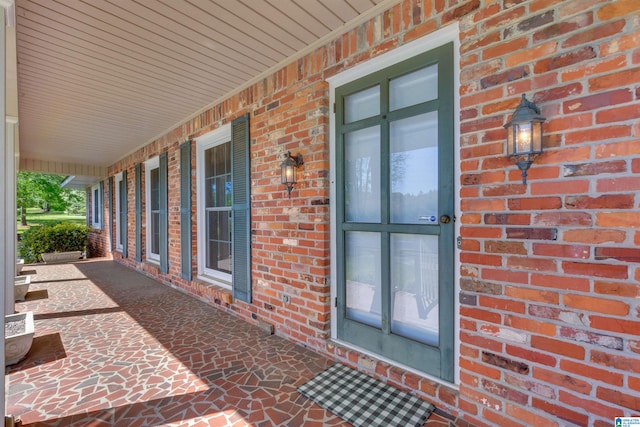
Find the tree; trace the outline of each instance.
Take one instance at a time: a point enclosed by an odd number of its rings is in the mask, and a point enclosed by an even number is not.
[[[70,206],[76,206],[80,204],[84,204],[84,194],[79,191],[62,188],[61,184],[64,179],[64,176],[20,171],[17,176],[17,206],[20,212],[21,225],[27,226],[26,214],[27,208],[38,207],[46,211],[53,210],[60,211],[64,211]]]

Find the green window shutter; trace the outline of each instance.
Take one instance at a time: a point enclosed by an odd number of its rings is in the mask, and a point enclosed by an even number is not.
[[[135,165],[135,248],[135,261],[142,261],[142,248],[141,244],[142,240],[141,232],[142,214],[142,172],[141,167],[143,166],[139,163]]]
[[[120,222],[120,226],[122,230],[122,244],[123,248],[122,253],[124,258],[128,258],[128,191],[127,174],[127,170],[122,171],[122,177],[124,190],[124,194],[121,194],[121,208],[123,215],[119,218]]]
[[[109,177],[108,182],[108,188],[107,192],[108,200],[109,224],[108,223],[109,239],[109,252],[113,252],[114,244],[114,236],[113,231],[114,219],[113,198],[114,190],[113,192],[114,186],[114,181],[113,177]]]
[[[180,236],[181,258],[181,277],[186,280],[192,280],[192,260],[191,211],[191,141],[187,141],[180,146]]]
[[[105,226],[104,221],[104,208],[103,204],[104,200],[104,181],[100,181],[99,192],[100,203],[99,204],[99,211],[96,216],[98,217],[98,221],[100,225],[100,230],[104,230]]]
[[[159,180],[158,184],[159,188],[159,206],[160,210],[159,215],[159,243],[160,267],[161,273],[165,274],[168,273],[168,191],[167,193],[168,185],[168,164],[167,153],[165,152],[159,156]]]
[[[250,190],[249,141],[249,118],[248,114],[234,120],[231,125],[232,139],[232,180],[233,184],[232,211],[233,227],[232,232],[233,264],[232,268],[233,292],[233,297],[246,302],[251,303],[251,264],[250,259],[251,255]]]

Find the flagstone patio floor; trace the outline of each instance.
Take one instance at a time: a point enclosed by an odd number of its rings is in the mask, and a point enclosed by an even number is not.
[[[36,333],[33,345],[26,359],[6,369],[8,387],[6,413],[20,418],[23,426],[289,426],[349,426],[349,424],[297,393],[296,387],[331,365],[333,361],[275,335],[269,335],[257,327],[105,258],[67,264],[24,266],[23,274],[32,274],[31,286],[25,302],[16,303],[16,312],[34,311]],[[438,411],[427,420],[426,426],[455,426],[448,415]]]

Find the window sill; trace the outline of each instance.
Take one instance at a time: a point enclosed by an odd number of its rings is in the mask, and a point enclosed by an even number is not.
[[[228,304],[232,304],[233,302],[232,290],[217,283],[213,282],[213,280],[207,277],[199,276],[193,280],[193,282],[199,294],[213,301]]]

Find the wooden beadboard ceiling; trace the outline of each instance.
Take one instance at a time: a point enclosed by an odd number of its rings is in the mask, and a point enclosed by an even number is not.
[[[174,127],[179,122],[228,95],[247,83],[276,69],[304,51],[385,8],[395,0],[53,0],[16,0],[20,158],[96,166],[107,166]]]

